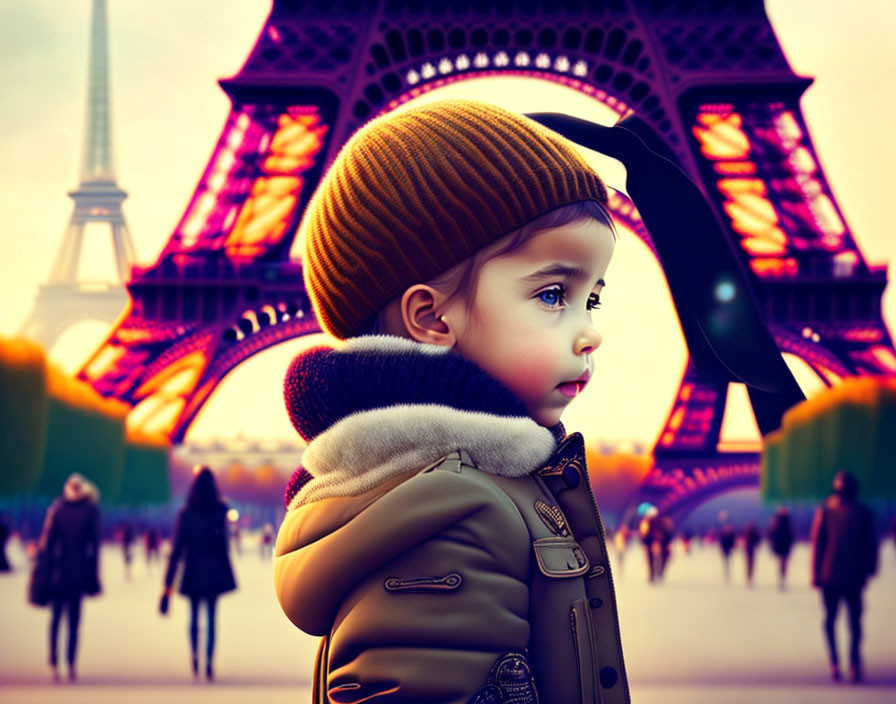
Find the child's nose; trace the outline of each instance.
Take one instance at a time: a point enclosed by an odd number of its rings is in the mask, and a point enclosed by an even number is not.
[[[582,331],[576,339],[574,345],[574,354],[581,355],[591,353],[595,351],[600,345],[602,341],[601,336],[595,329],[592,328]]]

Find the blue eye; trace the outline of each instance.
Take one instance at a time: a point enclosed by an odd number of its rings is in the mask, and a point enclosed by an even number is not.
[[[549,307],[553,308],[561,306],[563,302],[564,290],[562,287],[557,286],[542,291],[536,294],[537,299]]]

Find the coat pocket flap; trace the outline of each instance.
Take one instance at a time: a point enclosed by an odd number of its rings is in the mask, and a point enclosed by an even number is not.
[[[584,551],[571,536],[559,536],[536,539],[533,544],[535,555],[540,571],[546,576],[556,578],[565,578],[579,576],[587,572],[589,568],[589,563]]]

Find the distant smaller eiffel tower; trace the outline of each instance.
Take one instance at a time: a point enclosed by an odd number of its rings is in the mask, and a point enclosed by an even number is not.
[[[127,303],[128,295],[124,286],[130,267],[136,260],[135,250],[120,206],[128,195],[116,183],[111,137],[106,0],[93,0],[90,43],[86,132],[79,187],[68,194],[74,201],[74,208],[62,243],[47,283],[39,287],[34,308],[19,334],[39,342],[48,349],[70,324],[86,319],[98,319],[112,323],[118,318]],[[107,224],[110,228],[118,277],[116,281],[101,284],[80,282],[78,275],[85,230],[89,223]]]

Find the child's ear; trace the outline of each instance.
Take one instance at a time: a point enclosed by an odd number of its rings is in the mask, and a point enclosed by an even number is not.
[[[423,284],[417,284],[407,289],[401,297],[401,312],[403,323],[411,338],[419,342],[449,347],[453,347],[456,342],[456,337],[449,327],[441,318],[436,316],[436,310],[445,301],[446,296],[430,286]]]

